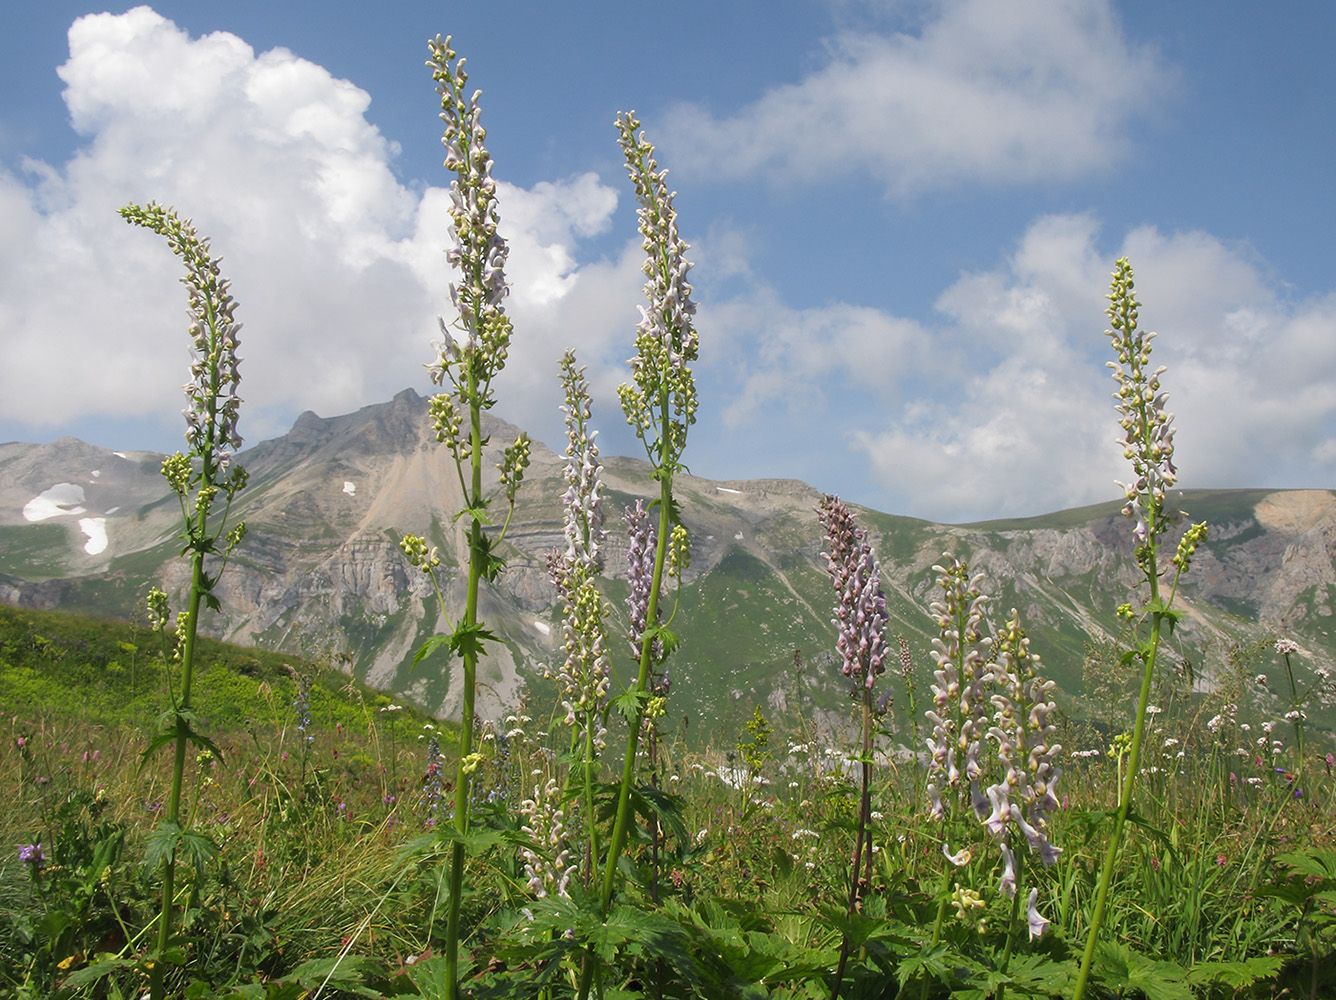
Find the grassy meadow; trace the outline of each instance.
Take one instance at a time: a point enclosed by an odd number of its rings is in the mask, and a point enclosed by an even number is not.
[[[845,996],[987,996],[1010,925],[1011,900],[995,891],[1001,860],[979,827],[969,864],[954,869],[944,857],[941,825],[928,823],[922,771],[900,747],[916,721],[898,704],[883,721],[874,774],[871,883],[857,914],[845,914],[857,803],[853,740],[809,730],[801,717],[767,718],[699,747],[665,740],[643,779],[626,863],[627,895],[599,941],[610,957],[604,996],[825,997],[845,930],[855,941]],[[193,997],[428,996],[443,940],[444,872],[432,826],[448,809],[449,786],[433,791],[427,740],[438,736],[442,774],[453,775],[456,732],[354,684],[330,665],[208,642],[201,658],[206,720],[222,758],[192,754],[188,822],[217,846],[180,884],[181,937],[170,980],[174,994]],[[1328,997],[1336,986],[1336,779],[1322,743],[1296,758],[1293,729],[1282,720],[1214,722],[1221,706],[1204,700],[1189,710],[1161,716],[1149,734],[1137,817],[1122,849],[1095,980],[1109,997]],[[140,996],[146,983],[142,954],[156,913],[152,836],[167,788],[161,767],[141,767],[170,679],[147,628],[0,607],[0,782],[11,805],[4,813],[6,852],[0,866],[0,993],[17,996]],[[460,978],[471,996],[560,996],[572,991],[575,963],[554,953],[537,920],[523,851],[542,839],[524,831],[523,802],[570,770],[570,736],[554,706],[529,704],[499,726],[482,726],[474,805],[487,842],[468,856]],[[1107,812],[1116,802],[1120,763],[1107,734],[1064,720],[1061,737],[1070,757],[1049,836],[1064,849],[1056,866],[1030,870],[1049,931],[1012,958],[1008,993],[1064,997],[1088,922]],[[979,893],[950,905],[939,942],[930,946],[945,875],[948,897],[963,887]],[[606,822],[616,786],[602,774],[597,793]],[[20,860],[20,849],[37,843],[46,859],[41,867]],[[309,723],[302,730],[301,678],[309,682]],[[574,872],[570,898],[579,900],[584,872]],[[573,901],[565,916],[575,927],[584,919]]]

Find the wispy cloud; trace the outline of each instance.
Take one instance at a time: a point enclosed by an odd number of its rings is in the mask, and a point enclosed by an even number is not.
[[[897,198],[969,182],[993,183],[1075,178],[1109,168],[1129,146],[1129,129],[1173,88],[1175,76],[1153,50],[1128,43],[1109,0],[1031,0],[1004,4],[989,0],[938,0],[914,32],[844,31],[827,40],[825,64],[796,82],[773,88],[753,103],[722,117],[699,105],[679,106],[669,119],[671,161],[685,174],[745,178],[766,175],[779,185],[820,182],[851,173],[867,174]]]

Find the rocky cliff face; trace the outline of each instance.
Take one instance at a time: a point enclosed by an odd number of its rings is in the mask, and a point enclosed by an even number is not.
[[[224,611],[205,623],[211,632],[240,642],[342,655],[367,681],[396,690],[445,715],[457,710],[459,695],[450,666],[428,660],[415,672],[408,668],[421,641],[441,628],[429,582],[405,564],[396,542],[407,531],[428,537],[442,552],[447,601],[462,606],[466,548],[462,524],[452,520],[463,503],[454,467],[427,428],[426,401],[408,389],[390,402],[331,419],[303,413],[288,434],[250,449],[239,458],[252,475],[236,511],[251,529],[218,588]],[[814,509],[821,495],[807,484],[781,480],[715,482],[686,476],[677,489],[694,549],[676,623],[684,644],[673,662],[674,709],[709,724],[757,703],[781,710],[839,714],[844,697],[832,655],[831,596]],[[69,438],[45,445],[0,444],[0,601],[128,616],[152,582],[164,585],[179,601],[188,581],[178,552],[179,510],[158,473],[162,455],[108,452]],[[1069,699],[1078,698],[1085,642],[1115,633],[1114,610],[1137,586],[1128,527],[1111,503],[1027,520],[953,526],[864,512],[882,563],[894,629],[911,638],[927,684],[932,568],[944,551],[960,554],[987,577],[996,615],[1016,606]],[[1181,503],[1212,528],[1182,592],[1189,612],[1181,632],[1191,656],[1208,667],[1222,663],[1229,648],[1275,633],[1295,636],[1312,665],[1331,665],[1336,647],[1329,633],[1336,582],[1336,494],[1312,491],[1188,491]],[[506,573],[483,593],[483,617],[503,640],[483,666],[482,711],[498,716],[556,655],[560,628],[544,556],[561,542],[561,458],[537,443],[508,537]],[[615,509],[656,494],[643,462],[612,458],[604,471],[609,503]],[[625,595],[624,544],[616,509],[608,511],[610,596]],[[490,486],[495,487],[495,463],[517,429],[488,418]]]

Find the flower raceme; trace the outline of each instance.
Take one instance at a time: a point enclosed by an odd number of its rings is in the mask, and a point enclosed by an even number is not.
[[[967,564],[948,555],[946,565],[934,566],[943,597],[929,605],[939,627],[939,636],[933,639],[936,683],[931,686],[935,704],[924,715],[933,725],[933,732],[926,742],[930,756],[927,788],[935,820],[943,818],[946,810],[940,794],[950,788],[963,789],[968,781],[972,805],[981,820],[988,812],[988,802],[977,786],[982,772],[980,757],[988,726],[986,685],[989,673],[986,654],[991,642],[980,631],[988,599],[980,590],[982,575],[970,577]]]
[[[567,486],[562,498],[564,526],[568,559],[586,565],[592,575],[603,568],[602,546],[605,538],[603,526],[601,466],[596,438],[598,431],[590,429],[591,409],[589,386],[582,367],[577,369],[574,352],[568,350],[562,359],[561,366],[565,401],[561,409],[564,415],[567,437],[566,461],[564,476]]]
[[[1063,747],[1052,742],[1057,730],[1048,717],[1057,707],[1050,697],[1056,684],[1038,675],[1039,657],[1029,651],[1029,640],[1021,626],[1014,608],[996,643],[997,655],[990,675],[994,692],[989,698],[996,710],[989,734],[996,742],[1003,778],[985,790],[991,809],[983,823],[1002,845],[1007,872],[1015,869],[1006,836],[1008,825],[1013,824],[1023,833],[1031,849],[1039,851],[1045,866],[1053,864],[1061,852],[1047,837],[1047,815],[1060,806],[1054,787],[1061,773],[1052,763]],[[1004,871],[1003,890],[1011,894],[1016,891],[1014,873],[1009,883]]]
[[[151,202],[145,208],[132,203],[119,210],[126,221],[149,229],[165,237],[172,252],[181,258],[187,273],[180,279],[187,289],[192,345],[189,381],[183,386],[190,404],[183,412],[187,423],[186,437],[192,454],[203,455],[207,452],[220,467],[225,467],[242,443],[237,427],[241,400],[236,391],[240,383],[238,348],[241,325],[234,320],[236,303],[229,291],[230,281],[220,273],[221,259],[210,256],[210,239],[199,236],[190,219],[181,220],[173,210]]]
[[[886,638],[887,614],[885,597],[880,584],[880,569],[864,530],[858,526],[847,505],[836,496],[826,494],[817,509],[829,551],[825,556],[837,597],[835,625],[838,633],[837,646],[842,658],[842,673],[850,679],[852,698],[873,688],[876,677],[884,672],[884,662],[890,651]]]
[[[692,264],[683,256],[689,247],[679,236],[673,197],[666,184],[666,170],[660,170],[654,156],[654,148],[638,130],[640,124],[633,112],[617,115],[619,139],[640,206],[638,216],[646,258],[641,268],[647,278],[644,288],[649,304],[642,308],[636,336],[637,356],[631,359],[632,381],[619,387],[619,397],[628,420],[656,465],[675,467],[685,446],[688,427],[694,423],[698,400],[690,365],[697,358],[698,342],[692,319],[696,310],[687,276]]]
[[[486,130],[480,125],[479,90],[466,97],[467,74],[464,59],[457,59],[448,36],[443,42],[439,36],[428,44],[431,57],[428,63],[442,100],[443,144],[446,150],[445,167],[457,175],[450,187],[453,245],[446,252],[448,262],[459,273],[460,281],[450,285],[450,297],[458,318],[451,324],[438,320],[442,336],[436,361],[428,367],[434,382],[439,385],[462,362],[465,370],[453,377],[461,391],[469,387],[483,399],[488,398],[491,379],[504,367],[513,328],[501,305],[508,292],[504,270],[509,248],[498,232],[497,185],[491,174],[493,162],[485,146]]]
[[[601,722],[610,684],[610,660],[604,631],[607,603],[596,587],[596,578],[603,565],[602,545],[605,537],[603,526],[601,466],[594,438],[598,432],[589,429],[591,410],[588,385],[583,368],[576,368],[574,352],[568,351],[561,362],[567,442],[563,507],[567,551],[552,550],[546,563],[563,609],[564,662],[554,675],[560,684],[567,726],[591,726],[593,745],[602,751],[606,732]]]
[[[1132,462],[1135,479],[1130,483],[1118,483],[1125,491],[1124,515],[1135,522],[1138,564],[1146,569],[1146,542],[1160,535],[1180,514],[1168,509],[1168,489],[1177,482],[1177,471],[1173,461],[1173,415],[1165,409],[1169,395],[1160,388],[1164,365],[1148,372],[1154,332],[1142,332],[1138,326],[1139,303],[1135,296],[1132,269],[1126,257],[1117,261],[1108,299],[1110,324],[1108,334],[1118,360],[1106,363],[1118,385],[1115,409],[1119,416],[1125,457]]]

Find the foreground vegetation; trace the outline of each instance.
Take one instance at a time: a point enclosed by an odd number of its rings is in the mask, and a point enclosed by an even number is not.
[[[902,981],[923,975],[928,996],[988,994],[1006,941],[1012,901],[994,890],[1001,858],[982,849],[959,870],[944,858],[939,828],[927,823],[922,769],[896,753],[878,754],[872,793],[872,879],[857,914],[845,913],[859,796],[853,744],[757,710],[751,726],[700,751],[664,744],[638,795],[625,900],[599,932],[613,971],[604,995],[827,996],[844,931],[855,941],[844,996],[896,996]],[[206,643],[202,660],[220,758],[191,757],[190,826],[208,831],[219,852],[184,879],[181,949],[169,980],[177,996],[432,995],[445,929],[446,872],[422,842],[447,792],[435,778],[454,763],[455,732],[348,684],[337,671],[273,654]],[[1336,987],[1336,779],[1323,745],[1307,747],[1303,783],[1290,727],[1215,721],[1219,705],[1203,701],[1191,715],[1155,715],[1143,764],[1146,793],[1123,845],[1095,974],[1100,988],[1125,996],[1324,996]],[[0,608],[3,727],[0,782],[13,806],[4,813],[6,853],[0,868],[0,992],[22,996],[139,996],[147,982],[141,963],[158,905],[151,840],[168,783],[139,761],[156,728],[149,693],[160,694],[166,671],[137,650],[153,637],[144,629]],[[531,706],[497,726],[482,726],[474,803],[490,844],[469,855],[460,974],[477,997],[561,994],[562,962],[539,958],[566,930],[535,925],[526,853],[541,847],[520,806],[561,778],[570,750],[561,714]],[[1091,912],[1105,812],[1115,805],[1125,742],[1064,720],[1060,736],[1072,759],[1049,835],[1065,849],[1059,865],[1033,873],[1048,932],[1011,961],[1007,991],[1014,996],[1067,996]],[[577,933],[590,933],[575,878],[568,918]],[[942,940],[930,947],[944,874],[950,874]],[[617,787],[601,778],[595,793],[607,819]],[[907,708],[883,720],[908,736]],[[310,721],[303,728],[302,679],[308,680]],[[434,772],[427,748],[434,735],[442,756]],[[20,858],[29,845],[40,846],[42,864]]]

